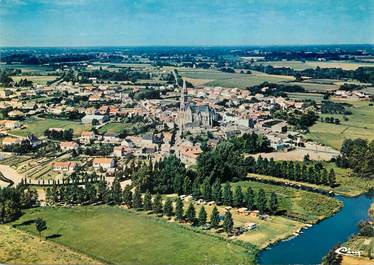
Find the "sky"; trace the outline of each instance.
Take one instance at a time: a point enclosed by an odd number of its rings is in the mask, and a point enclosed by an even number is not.
[[[0,46],[128,46],[151,46],[155,45],[168,46],[194,46],[271,45],[339,44],[374,44],[374,0],[0,0]]]

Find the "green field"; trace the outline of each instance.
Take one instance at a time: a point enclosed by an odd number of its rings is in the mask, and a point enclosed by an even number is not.
[[[325,117],[330,117],[339,118],[341,123],[338,125],[327,123],[318,122],[310,128],[310,133],[307,134],[307,137],[322,144],[327,145],[339,150],[344,139],[352,139],[359,138],[373,140],[374,138],[374,107],[369,105],[369,101],[343,101],[354,105],[348,109],[352,112],[352,115],[347,116],[349,120],[344,122],[343,115],[323,114],[320,116]]]
[[[73,251],[61,245],[55,243],[42,240],[38,237],[10,227],[6,225],[0,225],[0,262],[8,264],[100,264],[102,263],[82,254]]]
[[[131,130],[135,128],[139,128],[143,126],[145,124],[143,123],[133,123],[135,124],[130,123],[126,123],[112,122],[114,123],[109,123],[99,128],[101,129],[97,130],[102,134],[109,133],[119,134],[126,130],[129,132],[131,132]]]
[[[19,82],[22,79],[28,79],[26,80],[31,81],[35,84],[44,85],[49,81],[55,80],[58,76],[46,75],[36,75],[34,76],[11,76],[11,77],[15,82]]]
[[[24,72],[35,72],[40,73],[53,71],[53,68],[49,66],[43,65],[32,65],[14,64],[10,64],[12,65],[6,64],[0,64],[0,69],[21,69],[23,73]]]
[[[341,61],[330,61],[324,62],[308,61],[304,62],[300,61],[267,61],[265,62],[258,62],[257,64],[267,65],[271,65],[275,67],[288,67],[292,68],[296,70],[302,70],[306,69],[315,68],[318,66],[322,68],[341,68],[347,70],[354,70],[362,66],[370,66],[374,67],[374,63],[361,63],[357,62]]]
[[[70,128],[74,130],[74,135],[76,136],[80,135],[83,130],[87,130],[91,129],[91,125],[83,124],[79,122],[65,120],[49,119],[29,119],[22,123],[27,128],[23,129],[17,129],[9,132],[12,134],[24,137],[31,133],[38,137],[43,136],[46,129],[53,128],[64,128],[68,129]]]
[[[323,100],[323,96],[322,94],[314,93],[287,93],[288,97],[293,100],[301,101],[306,100],[314,100],[317,104],[322,102],[321,101]]]
[[[245,191],[249,185],[256,193],[262,187],[265,191],[269,198],[270,197],[270,193],[274,191],[278,196],[280,210],[288,211],[287,213],[295,217],[299,218],[300,221],[309,223],[313,223],[330,216],[340,209],[341,203],[337,200],[333,198],[315,193],[295,189],[286,187],[262,183],[254,181],[240,181],[232,184],[233,189],[236,185],[240,185]]]
[[[299,85],[303,87],[308,92],[312,92],[319,93],[329,91],[339,90],[339,86],[334,84],[315,83],[309,82],[293,82],[290,84],[295,85]]]
[[[20,224],[42,216],[47,222],[48,228],[43,235],[57,235],[52,240],[93,257],[114,264],[232,264],[254,264],[254,254],[243,247],[224,241],[214,237],[194,232],[172,223],[168,224],[162,220],[150,217],[145,217],[143,213],[138,213],[116,207],[102,206],[96,207],[54,208],[39,208],[27,210],[25,214],[15,223]],[[16,227],[29,232],[35,233],[34,224],[29,224]]]
[[[209,86],[219,86],[233,88],[245,88],[249,86],[259,85],[265,81],[275,83],[279,83],[289,81],[291,81],[295,78],[284,76],[268,75],[263,73],[255,72],[251,74],[227,73],[216,70],[208,69],[210,70],[198,69],[194,69],[178,68],[178,71],[181,76],[186,77],[191,79],[190,82],[194,83],[203,84]]]

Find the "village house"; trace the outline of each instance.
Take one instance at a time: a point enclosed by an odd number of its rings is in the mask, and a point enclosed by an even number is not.
[[[1,120],[0,123],[0,127],[11,130],[18,128],[22,125],[21,124],[19,121],[13,120]]]
[[[60,149],[63,151],[70,151],[74,150],[77,151],[79,147],[79,144],[75,142],[71,141],[65,141],[60,143]]]
[[[52,163],[52,167],[53,171],[60,172],[67,172],[69,173],[74,172],[77,166],[77,164],[76,162],[72,162],[66,161],[68,162],[54,162]]]
[[[184,163],[188,165],[195,165],[199,156],[202,152],[200,146],[189,144],[183,143],[177,147],[177,157]]]
[[[92,131],[83,131],[81,134],[80,138],[80,142],[86,144],[90,144],[96,137],[94,132]]]
[[[114,168],[115,164],[115,162],[113,158],[97,157],[98,158],[94,158],[93,162],[93,166],[96,170],[101,169],[107,170],[110,169]]]

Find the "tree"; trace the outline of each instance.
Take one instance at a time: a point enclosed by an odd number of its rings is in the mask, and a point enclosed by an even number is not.
[[[233,229],[234,224],[231,213],[229,212],[231,211],[226,211],[224,218],[224,220],[223,227],[225,232],[227,233],[231,233]]]
[[[149,211],[152,210],[152,196],[150,192],[148,190],[144,196],[144,209],[145,211]]]
[[[264,189],[261,188],[258,193],[257,204],[258,209],[260,213],[260,214],[264,214],[266,210],[266,207],[267,201]]]
[[[234,194],[235,194],[233,203],[235,207],[239,207],[242,206],[243,202],[243,195],[242,191],[241,186],[236,186]]]
[[[176,203],[176,209],[175,211],[176,219],[179,221],[183,219],[183,203],[180,197],[178,197]]]
[[[135,209],[141,209],[142,207],[142,201],[141,194],[137,186],[136,188],[133,195],[133,205]]]
[[[205,225],[207,220],[207,214],[203,205],[200,209],[198,216],[198,224],[201,226]]]
[[[211,194],[212,200],[213,200],[217,203],[215,204],[220,204],[222,195],[221,188],[221,184],[219,180],[220,179],[215,179],[217,180],[213,183],[212,187],[212,191]]]
[[[153,204],[153,211],[157,214],[162,214],[162,201],[161,196],[160,194],[156,194]]]
[[[211,195],[211,189],[210,178],[208,177],[207,176],[204,180],[203,184],[202,185],[202,193],[203,199],[208,201],[209,199],[210,201]]]
[[[112,194],[112,198],[115,203],[118,204],[122,203],[122,192],[120,184],[118,180],[119,179],[115,179],[112,185],[112,191],[111,189]]]
[[[195,178],[192,185],[192,196],[195,198],[199,198],[201,194],[200,187],[200,182],[198,178]]]
[[[277,196],[275,192],[272,192],[270,198],[270,202],[269,209],[272,214],[276,213],[278,209],[278,201]]]
[[[332,248],[323,259],[322,261],[322,265],[340,265],[342,261],[342,256],[335,253],[335,250],[340,247],[338,246],[336,246]]]
[[[164,205],[164,209],[163,211],[165,215],[169,217],[173,215],[173,209],[172,200],[169,198],[167,198]]]
[[[250,187],[248,187],[246,194],[246,198],[245,200],[246,206],[248,209],[249,210],[253,210],[255,205],[255,201],[253,189]]]
[[[328,179],[329,177],[329,183],[330,187],[334,187],[336,184],[336,179],[334,169],[331,169],[329,173]]]
[[[219,217],[219,213],[216,206],[215,206],[212,211],[210,219],[210,223],[212,227],[217,228],[219,224],[220,220]]]
[[[105,201],[108,197],[108,195],[107,195],[109,192],[106,182],[103,180],[98,183],[98,200],[101,201]]]
[[[183,183],[183,193],[186,195],[191,194],[192,189],[191,188],[191,181],[189,177],[190,176],[185,176]]]
[[[232,205],[232,195],[231,186],[227,181],[224,187],[223,194],[223,202],[224,204],[229,206]]]
[[[193,224],[195,223],[196,215],[195,209],[193,203],[191,202],[188,207],[186,211],[186,213],[187,221]]]
[[[45,220],[40,218],[37,218],[35,222],[35,227],[38,233],[39,233],[39,237],[41,237],[41,235],[42,231],[43,231],[47,229],[47,225]]]
[[[132,206],[132,193],[131,188],[129,185],[125,187],[123,193],[123,201],[128,207],[129,208],[133,207]]]

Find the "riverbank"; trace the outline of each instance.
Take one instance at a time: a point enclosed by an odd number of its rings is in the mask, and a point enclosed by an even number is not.
[[[372,199],[362,194],[361,196],[352,198],[341,196],[337,196],[337,199],[341,200],[344,205],[342,209],[333,216],[322,221],[308,229],[298,236],[287,241],[282,241],[261,252],[258,260],[260,264],[319,264],[321,261],[323,256],[334,246],[345,241],[351,235],[357,232],[357,223],[368,216],[368,211],[369,207],[372,202]],[[311,248],[314,251],[306,251]]]

